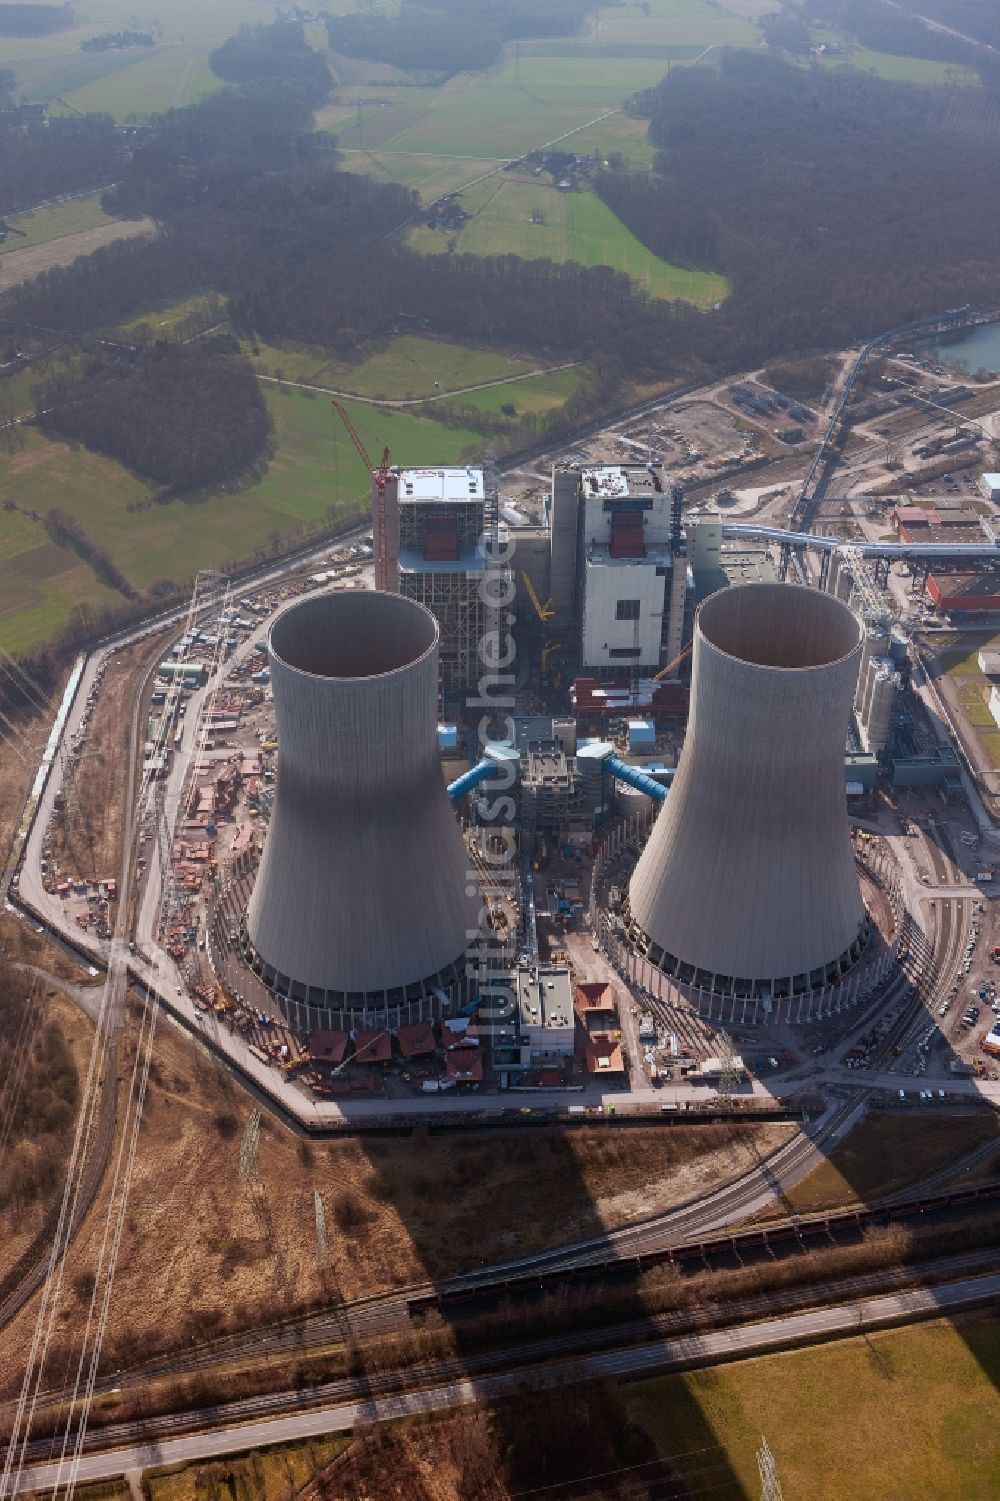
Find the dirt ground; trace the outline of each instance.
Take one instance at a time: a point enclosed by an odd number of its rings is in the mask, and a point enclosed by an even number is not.
[[[240,1186],[241,1141],[250,1109],[247,1098],[210,1057],[161,1018],[105,1347],[110,1359],[127,1361],[229,1328],[245,1328],[320,1303],[334,1303],[432,1278],[647,1216],[733,1177],[793,1134],[788,1125],[606,1128],[569,1133],[551,1128],[484,1134],[367,1138],[309,1145],[265,1118],[259,1141],[260,1192]],[[105,1191],[70,1253],[68,1288],[95,1263],[105,1218]],[[0,1336],[0,1370],[15,1382],[34,1314],[34,1304]],[[322,1194],[330,1247],[329,1261],[318,1261],[314,1193]],[[57,1343],[66,1342],[79,1322],[80,1308],[72,1293],[61,1311]],[[121,1074],[128,1087],[133,1014]]]
[[[117,878],[121,867],[123,816],[122,792],[127,783],[126,764],[130,718],[137,685],[148,665],[160,655],[162,637],[151,643],[148,639],[114,655],[109,661],[72,776],[73,797],[68,798],[66,810],[53,826],[52,854],[62,871],[91,880]]]
[[[154,234],[156,229],[155,221],[144,219],[137,221],[114,221],[106,225],[57,238],[22,250],[13,250],[0,257],[0,293],[17,284],[30,279],[56,266],[64,266],[118,239]]]

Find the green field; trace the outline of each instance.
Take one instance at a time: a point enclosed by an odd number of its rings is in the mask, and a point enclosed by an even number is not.
[[[371,397],[392,400],[429,397],[481,383],[526,374],[538,368],[538,361],[423,337],[402,335],[357,363],[349,363],[332,357],[330,351],[317,346],[257,344],[259,355],[251,359],[258,370],[290,380]]]
[[[849,45],[849,56],[831,56],[821,58],[827,66],[848,67],[875,74],[885,79],[931,85],[959,83],[977,87],[981,81],[977,72],[972,68],[949,62],[880,52],[856,45],[839,32],[820,27],[811,27],[811,33],[816,41],[836,42]]]
[[[114,216],[106,215],[100,205],[100,193],[93,193],[29,213],[11,216],[6,222],[21,234],[11,234],[0,248],[0,253],[28,247],[114,222]]]
[[[729,293],[727,279],[713,273],[673,266],[650,253],[592,191],[563,191],[550,185],[497,176],[463,195],[462,202],[472,216],[455,235],[420,225],[409,232],[408,243],[424,253],[443,252],[452,242],[456,251],[480,255],[512,253],[523,258],[574,261],[586,266],[606,265],[628,273],[647,293],[662,298],[681,298],[703,307],[712,305]]]
[[[543,414],[561,407],[579,387],[585,373],[583,367],[573,367],[466,393],[455,398],[455,404],[462,406],[471,406],[485,413],[500,415],[502,406],[511,405],[515,407],[515,416],[509,420],[513,427],[517,419],[527,414]]]
[[[693,1487],[691,1493],[749,1497],[761,1495],[756,1453],[764,1433],[775,1456],[785,1501],[993,1501],[1000,1492],[997,1382],[1000,1378],[1000,1320],[972,1315],[959,1326],[939,1321],[648,1381],[622,1389],[630,1413],[645,1426]]]
[[[4,498],[42,513],[55,506],[76,518],[93,539],[105,546],[129,580],[141,589],[160,579],[185,580],[199,568],[235,561],[351,508],[368,494],[362,463],[326,400],[304,393],[271,387],[266,396],[275,421],[276,453],[264,478],[246,489],[129,512],[129,503],[145,499],[150,487],[113,461],[26,430],[26,451],[5,463]],[[62,627],[76,603],[118,601],[73,554],[52,546],[39,524],[0,509],[0,647],[25,651]],[[352,419],[372,453],[389,444],[395,461],[415,465],[455,462],[466,448],[482,441],[468,430],[450,428],[420,416],[349,403]]]

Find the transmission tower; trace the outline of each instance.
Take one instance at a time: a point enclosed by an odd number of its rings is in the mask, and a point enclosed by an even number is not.
[[[734,1093],[739,1077],[734,1046],[731,1036],[722,1030],[718,1035],[717,1042],[720,1065],[720,1078],[718,1094],[727,1101]]]
[[[254,1189],[260,1186],[259,1164],[258,1159],[259,1136],[261,1120],[260,1112],[255,1108],[250,1114],[242,1137],[240,1156],[240,1179],[244,1187]]]
[[[761,1501],[784,1501],[775,1459],[766,1439],[762,1434],[760,1447],[757,1452],[757,1460],[761,1483]]]
[[[329,1256],[329,1248],[327,1226],[324,1206],[320,1191],[316,1189],[314,1194],[317,1246],[317,1258],[322,1262],[327,1260]]]

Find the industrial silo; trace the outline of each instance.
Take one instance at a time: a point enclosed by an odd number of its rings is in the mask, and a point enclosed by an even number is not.
[[[479,901],[460,832],[442,778],[436,739],[438,624],[425,607],[394,593],[320,595],[293,604],[278,617],[271,631],[270,666],[278,732],[278,776],[273,815],[246,917],[246,933],[254,966],[276,992],[321,1007],[360,1010],[420,998],[457,984],[477,924]]]
[[[689,725],[676,777],[629,885],[629,906],[634,938],[645,955],[666,974],[708,993],[774,999],[822,987],[846,972],[863,948],[868,926],[855,869],[846,810],[844,751],[861,652],[862,626],[851,610],[831,595],[788,584],[762,583],[725,588],[706,600],[696,613]]]

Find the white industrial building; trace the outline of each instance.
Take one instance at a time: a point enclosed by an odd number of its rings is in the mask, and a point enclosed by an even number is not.
[[[991,503],[1000,504],[1000,473],[982,473],[981,478],[981,487],[984,495]]]
[[[658,473],[645,467],[600,466],[584,470],[580,476],[580,546],[582,557],[580,588],[581,663],[586,669],[656,669],[664,660],[671,661],[681,649],[687,581],[687,562],[679,553],[681,492],[665,487]]]
[[[516,983],[522,1055],[522,1064],[538,1065],[548,1062],[560,1062],[573,1055],[575,1032],[574,1004],[569,970],[564,967],[540,965],[536,967],[525,965],[516,970]]]

